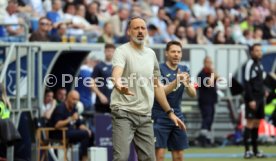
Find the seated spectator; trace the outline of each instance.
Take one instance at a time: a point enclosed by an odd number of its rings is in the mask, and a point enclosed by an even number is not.
[[[131,12],[129,13],[131,13],[130,17],[142,17],[143,16],[142,13],[143,15],[142,9],[139,3],[138,2],[134,2],[136,3],[133,3],[131,10]]]
[[[22,19],[18,17],[17,12],[18,8],[18,4],[16,0],[9,0],[6,9],[6,15],[4,16],[4,20],[3,20],[5,24],[17,24],[19,25],[9,25],[6,27],[6,31],[9,37],[10,36],[22,36],[24,33],[24,27],[20,25],[19,24],[23,24],[23,20]]]
[[[224,32],[220,31],[219,31],[215,34],[214,39],[214,44],[225,44],[226,41],[224,36]]]
[[[148,34],[145,40],[146,45],[150,45],[163,43],[163,38],[159,32],[157,27],[155,25],[151,24],[148,27]]]
[[[197,28],[197,33],[196,31],[197,35],[197,38],[196,39],[198,44],[208,44],[209,42],[209,40],[204,36],[202,28]]]
[[[254,33],[253,40],[254,38],[254,43],[261,43],[263,41],[262,36],[263,38],[263,33],[262,29],[257,27],[257,28],[254,29]]]
[[[39,18],[40,17],[45,16],[46,13],[45,12],[44,7],[42,1],[43,0],[21,0],[24,4],[26,6],[30,6],[32,9],[32,17],[35,17]]]
[[[209,6],[207,2],[205,1],[207,0],[200,0],[194,5],[193,6],[193,13],[194,13],[197,20],[200,21],[205,21],[208,14],[212,13],[211,12],[209,8]]]
[[[93,1],[88,7],[88,11],[86,13],[85,19],[86,17],[86,19],[90,24],[99,25],[99,20],[98,16],[100,7],[100,3],[97,1]]]
[[[56,100],[54,99],[54,95],[53,91],[49,90],[51,89],[46,89],[44,96],[44,101],[42,107],[41,106],[40,111],[41,117],[45,118],[46,120],[50,120],[51,117],[54,110],[55,110],[56,106]]]
[[[110,22],[106,22],[104,25],[103,30],[103,34],[98,38],[98,42],[101,43],[109,43],[114,44],[115,42],[114,38],[114,34],[113,29]]]
[[[72,20],[74,16],[76,13],[76,7],[74,3],[66,3],[64,7],[64,14],[63,18],[65,22],[72,22]]]
[[[164,42],[166,43],[170,41],[178,41],[179,40],[177,36],[175,35],[176,27],[174,24],[169,24],[167,28],[167,31],[164,38]]]
[[[182,45],[182,46],[187,44],[188,42],[187,41],[186,34],[186,30],[184,26],[179,26],[176,30],[176,35],[181,43]]]
[[[57,106],[58,105],[64,102],[66,98],[67,92],[68,91],[64,88],[58,88],[55,93],[55,98],[57,102]]]
[[[57,27],[62,20],[63,18],[63,12],[61,10],[62,4],[61,0],[52,0],[52,11],[47,12],[46,17],[53,23],[53,27],[54,29],[57,28]],[[53,31],[57,32],[56,30]]]
[[[241,44],[250,45],[250,46],[253,45],[254,41],[253,40],[253,32],[249,30],[245,30],[243,33],[243,36],[240,40],[240,42]]]
[[[207,45],[208,44],[212,44],[213,40],[213,28],[211,26],[207,26],[209,27],[204,28],[203,33],[204,35],[208,41]]]
[[[176,12],[176,14],[173,20],[173,24],[176,24],[174,25],[179,26],[181,21],[183,21],[184,15],[185,15],[185,11],[184,11],[180,9],[179,8]]]
[[[225,40],[226,38],[225,44],[235,44],[235,42],[232,35],[232,31],[231,27],[226,27],[225,30]]]
[[[188,44],[197,44],[197,36],[195,31],[193,27],[192,26],[188,26],[186,29],[186,32]]]
[[[32,33],[29,39],[29,41],[40,41],[47,42],[51,41],[51,36],[50,38],[49,33],[51,29],[51,25],[52,25],[50,20],[48,18],[44,17],[43,17],[39,19],[39,26],[38,30]]]
[[[274,21],[272,16],[267,16],[265,19],[265,21],[262,27],[263,33],[263,39],[265,40],[269,40],[274,38],[271,33],[272,32],[272,28],[274,24]]]
[[[84,5],[78,5],[76,8],[76,14],[73,16],[72,21],[72,27],[68,30],[68,34],[71,35],[79,36],[83,36],[84,34],[92,38],[96,38],[97,41],[97,38],[101,33],[98,26],[96,25],[91,25],[85,18],[85,14],[86,10]]]
[[[128,9],[123,7],[124,8],[120,8],[118,14],[113,15],[110,19],[109,21],[111,24],[113,28],[114,32],[114,36],[119,39],[121,37],[125,36],[125,32],[127,28],[127,23],[129,16],[129,11]]]
[[[254,17],[251,15],[249,15],[246,19],[245,21],[244,19],[244,21],[240,23],[240,27],[242,31],[247,30],[249,30],[253,31],[254,29]]]
[[[57,129],[66,127],[68,129],[66,132],[66,138],[68,139],[69,143],[81,143],[80,148],[80,156],[82,157],[82,161],[88,161],[87,155],[87,151],[88,147],[93,145],[93,138],[91,130],[86,127],[80,119],[78,113],[77,114],[76,104],[79,100],[79,94],[77,91],[73,90],[68,93],[68,97],[66,99],[64,103],[62,103],[58,106],[57,106],[52,115],[51,120],[51,125]],[[53,135],[56,139],[60,139],[61,137],[60,133],[55,133],[55,135]]]
[[[67,42],[67,25],[64,23],[60,23],[57,27],[57,33],[52,36],[52,41],[57,42]],[[64,39],[65,37],[65,41]]]
[[[191,11],[188,4],[184,1],[186,0],[179,0],[178,2],[174,4],[174,7],[173,5],[170,11],[172,16],[174,17],[174,14],[177,9],[180,9],[186,12],[192,13],[191,12]]]
[[[172,22],[169,17],[168,17],[166,12],[165,9],[166,8],[159,8],[158,13],[159,14],[155,17],[154,17],[150,20],[150,24],[151,24],[155,25],[158,29],[160,33],[161,34],[163,35],[161,36],[165,36],[165,34],[167,31],[167,24],[171,24]]]
[[[8,4],[8,2],[6,1],[0,1],[0,22],[3,22],[6,12],[7,11],[5,11]]]

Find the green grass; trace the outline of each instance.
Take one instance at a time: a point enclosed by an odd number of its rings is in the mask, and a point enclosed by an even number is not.
[[[243,155],[244,149],[242,146],[231,146],[233,147],[215,148],[191,148],[185,151],[185,154],[198,154],[202,155],[207,154],[234,154]],[[203,158],[186,158],[183,160],[188,161],[245,161],[245,159],[241,158],[207,158],[201,157]],[[260,146],[262,147],[258,148],[267,154],[276,154],[276,146],[274,145],[272,146]],[[276,161],[276,158],[274,157],[275,158],[256,159],[250,159],[250,161],[264,160],[265,161]],[[170,161],[173,159],[169,158],[168,158],[164,160],[166,161]],[[168,152],[169,155],[170,157],[170,152]]]

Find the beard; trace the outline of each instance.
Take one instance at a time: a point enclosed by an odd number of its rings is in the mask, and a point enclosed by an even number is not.
[[[144,44],[144,39],[142,40],[140,40],[136,37],[132,37],[132,39],[135,43],[140,45]]]

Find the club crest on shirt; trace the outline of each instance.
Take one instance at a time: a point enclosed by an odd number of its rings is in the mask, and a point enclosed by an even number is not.
[[[107,71],[109,69],[107,67],[103,67],[102,69],[103,71]]]

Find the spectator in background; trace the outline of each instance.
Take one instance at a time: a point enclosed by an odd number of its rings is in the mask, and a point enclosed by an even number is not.
[[[249,30],[245,30],[243,33],[243,38],[240,39],[240,43],[243,44],[248,45],[252,45],[254,43],[253,36],[253,32]]]
[[[56,28],[63,19],[63,13],[61,9],[62,8],[62,4],[61,0],[52,0],[52,11],[47,12],[46,17],[53,23],[53,27]],[[56,30],[55,32],[57,32]]]
[[[96,97],[97,95],[95,106],[95,111],[100,113],[104,113],[108,112],[109,113],[111,112],[110,105],[110,98],[113,87],[113,84],[111,80],[108,79],[111,77],[112,70],[112,66],[111,61],[115,50],[115,46],[112,44],[106,44],[104,54],[105,52],[105,61],[103,61],[99,63],[96,65],[92,75],[92,89],[94,93],[95,91]],[[101,83],[99,81],[103,82],[102,86],[97,86]],[[97,78],[102,78],[100,79]]]
[[[42,0],[21,0],[24,1],[26,6],[31,6],[32,8],[32,17],[36,17],[39,18],[43,16],[45,16],[45,9],[44,11]]]
[[[263,34],[263,32],[261,28],[258,27],[254,29],[254,34],[253,39],[254,37],[254,43],[262,43],[263,39],[262,40]]]
[[[213,32],[213,28],[210,26],[206,26],[208,27],[204,28],[203,33],[207,40],[207,44],[212,44],[213,42],[213,34],[214,36]]]
[[[164,36],[167,31],[167,24],[171,24],[172,23],[170,19],[167,15],[165,9],[166,8],[159,8],[158,13],[158,15],[157,16],[152,18],[149,23],[152,24],[157,27],[160,33]]]
[[[148,34],[145,40],[145,44],[148,45],[158,44],[163,43],[163,38],[159,33],[158,29],[155,25],[151,24],[147,26],[148,30]]]
[[[235,44],[235,42],[233,38],[232,37],[232,28],[229,26],[225,28],[225,44]]]
[[[192,26],[188,26],[186,29],[186,32],[188,44],[197,44],[197,36],[193,27]]]
[[[214,39],[214,44],[225,44],[226,40],[224,36],[224,32],[220,31],[219,31],[215,34]]]
[[[185,13],[183,10],[179,9],[177,11],[176,9],[176,14],[172,21],[173,21],[173,25],[174,24],[177,26],[179,26],[181,21],[183,21],[183,20]]]
[[[53,112],[56,107],[56,100],[54,98],[54,92],[52,90],[48,89],[46,89],[45,92],[44,97],[44,101],[42,107],[40,109],[40,113],[41,117],[45,118],[46,120],[50,120],[51,117]]]
[[[174,15],[176,10],[179,9],[183,10],[183,11],[191,13],[191,11],[189,7],[189,4],[186,3],[186,0],[180,0],[174,4],[171,9],[171,12],[170,12],[173,17],[176,15]]]
[[[251,15],[249,15],[246,19],[245,21],[244,19],[244,21],[240,23],[240,27],[242,31],[247,30],[247,29],[253,31],[254,29],[254,17]]]
[[[88,9],[86,13],[86,16],[85,17],[88,22],[93,25],[99,25],[99,20],[98,16],[100,11],[100,2],[96,1],[93,1],[90,5],[89,3]]]
[[[169,24],[167,28],[167,31],[164,38],[164,43],[166,43],[170,41],[174,41],[179,40],[177,36],[175,34],[176,30],[176,26],[172,23],[173,24]]]
[[[65,22],[71,22],[72,24],[72,20],[74,16],[76,13],[76,8],[74,3],[66,3],[64,7],[64,17],[63,17]]]
[[[118,38],[125,36],[126,31],[127,27],[127,21],[129,16],[129,12],[128,8],[125,8],[123,7],[119,9],[118,14],[116,14],[111,17],[109,22],[110,22],[113,28],[115,38],[117,39]]]
[[[209,43],[208,39],[204,36],[202,28],[197,28],[197,38],[196,39],[198,44],[208,44]]]
[[[213,15],[208,15],[207,18],[206,22],[207,20],[206,24],[207,23],[206,25],[212,27],[214,29],[217,25],[216,17]]]
[[[6,12],[5,11],[8,4],[8,1],[4,0],[5,1],[0,1],[0,22],[4,22],[3,21],[5,17]]]
[[[98,42],[101,43],[108,43],[113,44],[115,43],[114,32],[112,26],[110,22],[107,22],[104,24],[103,31],[102,35],[98,38]]]
[[[90,129],[86,127],[80,119],[78,113],[77,114],[76,104],[79,100],[79,94],[77,91],[73,90],[68,93],[68,97],[66,98],[65,102],[57,106],[52,115],[51,122],[52,126],[58,129],[58,128],[62,128],[66,127],[68,129],[66,132],[66,138],[68,139],[69,143],[76,143],[80,142],[81,143],[80,148],[80,156],[82,157],[82,161],[88,161],[87,156],[87,148],[93,145],[93,135]],[[60,133],[55,133],[54,138],[56,139],[60,139],[61,137]]]
[[[92,84],[86,82],[91,79],[91,77],[93,70],[92,57],[88,56],[85,60],[83,64],[80,68],[79,74],[78,79],[79,77],[78,85],[76,88],[80,96],[80,100],[83,104],[84,108],[84,111],[92,111],[93,106],[92,97],[92,92],[90,87],[91,85]]]
[[[9,37],[10,36],[22,36],[24,33],[24,27],[20,25],[19,24],[23,24],[23,20],[22,19],[18,17],[17,13],[18,9],[18,4],[16,0],[9,0],[6,9],[6,15],[4,17],[4,23],[9,24],[17,24],[19,25],[9,25],[6,27],[6,31]]]
[[[186,30],[184,26],[179,26],[176,30],[176,35],[178,38],[182,46],[187,44],[188,42],[187,41],[186,34]]]
[[[52,36],[52,41],[57,42],[67,42],[67,25],[64,23],[59,23],[59,25],[57,27],[57,33]],[[65,41],[64,39],[65,37]]]
[[[73,16],[72,21],[72,27],[68,31],[69,33],[67,34],[72,35],[79,36],[83,36],[84,34],[91,38],[97,38],[101,33],[97,25],[91,25],[85,18],[86,9],[85,6],[80,4],[76,8],[76,14]]]
[[[64,102],[66,98],[67,92],[68,91],[64,88],[58,88],[55,93],[55,98],[57,102],[57,106],[58,105]]]
[[[29,39],[29,41],[42,41],[47,42],[51,41],[51,37],[49,35],[49,31],[50,33],[52,23],[51,22],[48,18],[44,17],[43,17],[39,19],[39,26],[38,30],[32,33]]]
[[[201,131],[199,137],[201,142],[203,146],[209,145],[212,141],[211,129],[214,118],[215,110],[215,105],[217,101],[216,82],[218,76],[215,71],[212,62],[211,58],[207,55],[204,59],[204,65],[203,69],[199,72],[198,77],[199,81],[198,96],[198,103],[200,110],[202,118]],[[209,78],[208,80],[206,79]]]
[[[197,20],[198,21],[205,21],[208,14],[210,14],[210,10],[209,7],[208,2],[205,1],[207,0],[198,0],[196,4],[194,4],[192,10],[193,8],[193,13],[194,13]]]
[[[263,39],[266,40],[270,40],[274,38],[271,33],[272,32],[272,28],[274,24],[274,21],[272,16],[267,16],[265,19],[265,21],[262,27],[263,33]]]

